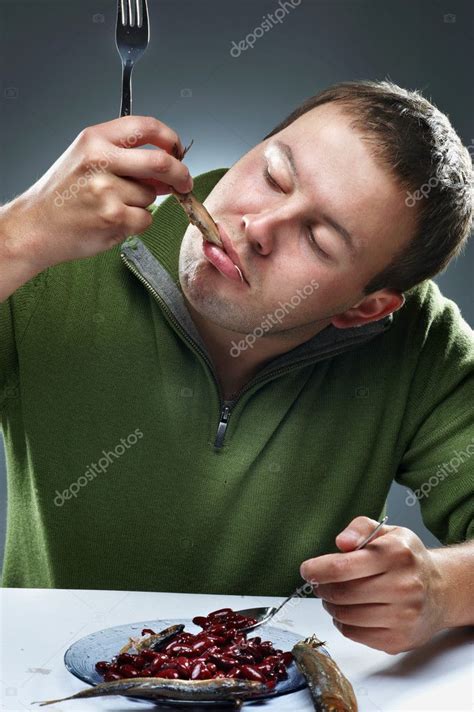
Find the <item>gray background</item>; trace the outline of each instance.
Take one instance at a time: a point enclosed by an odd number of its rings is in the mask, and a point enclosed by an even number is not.
[[[229,54],[234,40],[237,44],[262,23],[265,16],[280,7],[277,0],[150,0],[152,43],[135,69],[133,113],[156,116],[178,131],[184,143],[196,142],[185,160],[193,175],[233,163],[260,140],[303,99],[340,80],[389,78],[402,86],[419,89],[450,117],[465,145],[474,145],[472,74],[472,50],[474,7],[470,1],[400,0],[392,2],[377,0],[303,0],[278,24],[235,59]],[[115,118],[119,111],[120,85],[120,62],[114,46],[115,0],[0,1],[1,17],[1,157],[0,200],[3,204],[25,190],[42,175],[84,127]],[[465,254],[437,280],[444,294],[457,302],[468,324],[474,324],[474,305],[472,283],[474,248],[472,241]],[[412,527],[431,546],[438,542],[421,524],[418,508],[404,505],[406,493],[395,484],[389,499],[390,522]],[[3,550],[6,501],[4,465],[0,446],[0,557]]]

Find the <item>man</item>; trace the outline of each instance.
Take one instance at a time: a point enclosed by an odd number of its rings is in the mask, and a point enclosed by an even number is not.
[[[472,624],[473,536],[473,334],[453,304],[430,281],[466,243],[472,217],[472,165],[448,119],[418,94],[382,81],[338,84],[307,101],[235,165],[198,176],[193,187],[218,223],[226,252],[208,246],[172,197],[150,213],[145,209],[158,194],[190,191],[194,184],[185,166],[172,156],[180,137],[156,119],[131,116],[86,129],[34,187],[2,208],[0,376],[3,396],[0,407],[7,454],[10,499],[4,585],[172,590],[284,595],[308,579],[344,636],[392,653],[418,646],[442,628]],[[449,548],[427,550],[413,531],[387,525],[365,550],[353,551],[379,519],[393,478],[412,489],[421,503],[425,523]],[[456,454],[461,464],[449,474],[443,465]],[[148,142],[165,150],[137,150]]]

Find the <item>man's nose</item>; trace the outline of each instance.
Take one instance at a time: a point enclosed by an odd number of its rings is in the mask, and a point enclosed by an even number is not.
[[[290,229],[290,222],[288,214],[284,211],[273,209],[271,212],[267,211],[256,214],[246,214],[242,216],[242,228],[247,240],[248,240],[255,251],[262,255],[267,255],[273,250],[275,241],[278,234],[282,234],[286,232]]]

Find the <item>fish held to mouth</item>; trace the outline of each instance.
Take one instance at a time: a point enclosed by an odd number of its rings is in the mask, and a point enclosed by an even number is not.
[[[175,196],[185,212],[190,222],[198,228],[206,240],[222,248],[223,247],[218,228],[216,224],[205,207],[197,199],[192,192],[185,194],[179,193],[173,189],[173,195]]]
[[[192,192],[184,194],[179,192],[172,188],[172,193],[176,198],[186,214],[191,224],[195,225],[199,229],[203,236],[203,250],[205,255],[214,266],[226,276],[235,281],[246,282],[240,268],[232,262],[225,249],[218,226],[208,211]],[[181,153],[176,143],[173,148],[173,155],[181,161],[189,149],[191,148],[193,141]]]
[[[219,232],[217,225],[205,207],[196,197],[192,191],[188,193],[181,193],[172,188],[172,193],[176,198],[186,214],[190,222],[200,230],[206,240],[222,248],[223,244]],[[180,162],[191,147],[193,143],[192,140],[190,145],[185,148],[183,152],[180,152],[177,144],[174,145],[173,154]]]

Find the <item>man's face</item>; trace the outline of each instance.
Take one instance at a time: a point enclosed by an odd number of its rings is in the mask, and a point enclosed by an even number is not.
[[[210,193],[204,204],[214,218],[225,230],[239,258],[247,283],[229,280],[203,254],[201,233],[191,224],[185,232],[180,253],[180,282],[185,297],[201,316],[218,326],[247,335],[286,302],[295,306],[287,308],[284,319],[273,321],[272,333],[294,333],[320,325],[364,300],[363,288],[373,276],[386,266],[400,247],[408,243],[415,231],[415,214],[405,205],[403,192],[388,172],[376,164],[360,134],[350,127],[351,116],[334,105],[327,104],[308,112],[276,135],[258,144],[235,163]],[[293,161],[289,159],[286,145],[291,150]]]

